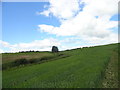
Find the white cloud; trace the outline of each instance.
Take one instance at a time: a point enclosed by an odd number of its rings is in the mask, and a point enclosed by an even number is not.
[[[68,0],[70,1],[66,0],[49,0],[50,4],[49,8],[47,8],[49,9],[42,12],[39,12],[42,14],[46,16],[49,16],[50,13],[59,18],[67,19],[74,16],[82,7],[79,7],[84,4],[85,4],[85,7],[83,8],[83,12],[85,12],[92,15],[97,16],[102,16],[107,15],[111,16],[118,12],[118,4],[119,0]],[[45,7],[43,8],[46,8],[46,4]],[[47,15],[46,13],[47,11]]]
[[[49,11],[44,11],[40,13],[38,11],[37,14],[39,15],[42,14],[40,15],[44,15],[48,17],[50,13]]]
[[[11,45],[7,42],[0,40],[0,47],[11,47]]]
[[[31,50],[47,51],[51,51],[51,47],[54,46],[60,46],[60,43],[58,42],[59,41],[53,38],[48,38],[50,39],[36,40],[29,43],[25,43],[11,44],[7,42],[3,41],[0,41],[1,46],[5,48],[7,48],[11,51],[10,52],[26,51]],[[2,51],[7,52],[5,50]]]
[[[73,46],[69,43],[78,43],[79,41],[79,39],[75,37],[70,37],[72,38],[67,38],[59,40],[59,39],[50,38],[41,40],[35,40],[31,42],[27,43],[23,43],[11,44],[7,42],[3,41],[0,41],[0,45],[3,47],[0,49],[0,53],[9,52],[14,52],[25,51],[30,51],[31,50],[38,51],[36,50],[41,51],[51,51],[52,46],[57,46],[60,51],[63,50],[71,49],[81,47],[79,45],[77,46]]]
[[[3,41],[0,41],[1,46],[5,48],[10,48],[8,49],[12,51],[10,52],[25,51],[30,50],[49,51],[51,50],[51,46],[55,45],[56,46],[60,47],[61,50],[70,49],[78,47],[86,46],[95,45],[106,44],[110,43],[114,43],[118,42],[118,34],[116,33],[112,30],[109,29],[116,27],[117,27],[118,23],[117,21],[110,21],[110,18],[115,14],[117,14],[118,8],[118,1],[120,0],[68,0],[49,0],[50,4],[50,6],[44,6],[44,8],[48,8],[46,11],[46,9],[42,12],[37,12],[37,14],[44,15],[48,17],[51,15],[52,15],[59,19],[60,23],[61,23],[59,27],[51,26],[53,25],[48,25],[44,24],[38,25],[40,31],[46,32],[50,34],[54,34],[58,36],[74,36],[74,38],[68,38],[61,40],[56,39],[52,38],[49,38],[41,40],[35,40],[31,42],[27,43],[23,43],[11,44],[7,42]],[[0,49],[0,52],[2,52],[5,50]],[[71,43],[74,44],[75,44],[74,46],[70,45]],[[81,6],[84,4],[84,7]],[[75,46],[77,44],[79,46]],[[82,11],[79,10],[83,9],[82,10]],[[97,16],[98,18],[95,17]]]
[[[111,16],[117,13],[118,11],[118,4],[119,0],[83,0],[81,1],[86,3],[86,7],[84,8],[84,12],[87,12],[95,16],[102,16],[107,15]]]
[[[40,14],[47,16],[50,16],[48,15],[52,14],[57,17],[61,19],[67,19],[73,17],[75,14],[75,12],[76,14],[79,9],[79,0],[68,0],[70,1],[66,0],[49,0],[50,4],[50,8],[49,9],[42,12]]]
[[[85,37],[81,39],[81,37],[77,36],[79,37],[73,37],[67,38],[69,37],[60,40],[60,39],[49,38],[41,40],[35,40],[31,42],[27,43],[23,43],[11,44],[7,42],[3,41],[0,41],[0,45],[3,47],[0,49],[0,53],[8,52],[12,52],[27,51],[31,50],[38,51],[36,50],[41,51],[51,51],[52,46],[57,46],[61,52],[61,50],[64,50],[77,48],[89,46],[101,45],[108,44],[112,42],[112,43],[116,43],[117,41],[117,39],[116,40],[116,42],[114,38],[115,38],[119,38],[114,34],[109,35],[111,36],[102,39],[94,37],[90,38],[86,36]]]
[[[3,53],[3,51],[4,50],[0,49],[0,53]]]
[[[110,43],[114,42],[118,42],[117,33],[115,33],[111,30],[110,29],[118,26],[118,22],[116,21],[110,21],[110,18],[115,14],[117,14],[118,9],[118,1],[120,0],[82,0],[79,2],[80,0],[69,0],[71,1],[65,0],[60,0],[54,1],[56,0],[50,0],[50,8],[47,8],[49,9],[40,13],[45,15],[45,13],[43,12],[50,12],[45,16],[49,16],[51,12],[52,15],[55,16],[61,21],[61,25],[59,27],[55,27],[51,25],[42,24],[37,26],[41,29],[39,30],[45,32],[52,34],[54,34],[60,36],[80,36],[80,39],[85,40],[89,42],[94,41],[94,43],[100,42],[102,43],[105,41]],[[86,5],[83,7],[83,11],[80,11],[79,12],[81,3],[83,3]],[[74,14],[78,13],[77,14],[77,15]],[[97,16],[98,18],[95,17]]]

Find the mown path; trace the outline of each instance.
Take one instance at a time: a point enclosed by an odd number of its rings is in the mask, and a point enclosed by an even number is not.
[[[105,72],[105,76],[102,83],[102,87],[105,88],[118,88],[118,52],[117,51],[113,51],[113,53],[111,57],[110,61],[107,68]]]

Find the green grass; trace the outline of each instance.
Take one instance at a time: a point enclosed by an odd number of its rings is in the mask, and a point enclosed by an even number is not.
[[[17,57],[18,59],[15,60],[15,59],[8,62],[5,62],[2,64],[2,70],[10,69],[11,68],[21,66],[32,64],[37,64],[44,63],[50,61],[57,60],[62,58],[69,57],[69,55],[60,53],[61,52],[57,53],[52,53],[48,52],[50,53],[46,52],[42,52],[44,53],[38,53],[40,54],[36,53],[36,54],[35,56],[35,53],[32,54],[33,53],[30,53],[29,58],[24,58],[26,57],[23,58],[19,58],[17,56],[21,56],[22,57],[21,54],[22,53],[20,53],[15,57],[15,55],[13,54],[17,54],[16,53],[12,54],[14,55],[12,56],[16,58]],[[39,58],[37,58],[36,59],[36,55],[40,55],[39,56]],[[34,55],[34,57],[30,57],[30,54],[31,56]],[[24,52],[23,57],[25,54]],[[28,54],[27,52],[26,54]],[[4,59],[2,60],[4,61]]]
[[[23,53],[3,53],[2,56],[2,62],[3,64],[6,63],[14,61],[17,59],[26,58],[26,59],[30,59],[37,58],[35,59],[41,58],[47,56],[52,56],[53,54],[49,52],[27,52]]]
[[[76,49],[68,51],[66,51],[60,52],[67,55],[71,55],[69,57],[61,58],[56,59],[58,60],[53,60],[49,62],[50,61],[40,64],[34,64],[17,67],[6,70],[3,71],[3,88],[95,88],[100,86],[103,81],[104,75],[109,62],[110,62],[113,51],[117,46],[117,44],[113,44],[109,45],[99,46],[93,47],[80,49]],[[32,53],[31,55],[33,56]]]
[[[118,57],[120,53],[118,53],[118,47],[114,49],[112,53],[112,55],[110,59],[110,62],[109,62],[105,72],[105,74],[104,78],[102,82],[102,87],[105,88],[114,88],[118,87],[119,82],[118,77],[118,71],[119,69],[120,70],[119,68],[118,70],[118,60],[119,60]]]
[[[54,57],[54,54],[53,54],[49,52],[25,52],[23,53],[3,53],[2,56],[2,63],[3,69],[8,69],[12,67],[14,67],[14,66],[13,62],[17,60],[23,59],[30,60],[34,59],[35,60],[36,58],[36,62],[38,58],[39,59],[47,57]]]

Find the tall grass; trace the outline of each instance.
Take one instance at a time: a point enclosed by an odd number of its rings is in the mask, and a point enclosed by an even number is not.
[[[48,56],[44,56],[43,58],[43,56],[40,58],[34,58],[34,57],[31,59],[21,58],[10,62],[4,63],[2,65],[2,70],[4,70],[9,69],[13,67],[20,66],[22,65],[23,66],[27,64],[35,64],[40,63],[38,64],[45,62],[58,59],[68,57],[69,55],[62,54],[58,53],[60,54],[56,53],[58,54],[53,54]]]
[[[69,57],[63,58],[57,58],[57,60],[54,60],[50,62],[45,62],[47,63],[33,65],[15,68],[12,68],[8,70],[3,71],[3,88],[91,88],[98,87],[101,83],[103,76],[104,78],[104,73],[113,51],[116,46],[116,44],[114,44],[112,45],[99,46],[95,47],[87,48],[72,50],[62,52],[63,54],[70,55]]]

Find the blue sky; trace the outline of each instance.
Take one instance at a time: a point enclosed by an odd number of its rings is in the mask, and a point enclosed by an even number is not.
[[[80,1],[76,3],[77,2],[75,2],[73,7],[69,6],[75,1],[71,0],[71,4],[70,1],[68,4],[64,4],[66,0],[62,1],[58,0],[58,6],[57,4],[56,6],[57,2],[50,1],[52,2],[3,2],[2,5],[2,38],[1,42],[2,46],[3,46],[1,51],[4,52],[14,52],[24,50],[37,50],[44,51],[44,50],[48,51],[50,50],[52,45],[56,45],[62,50],[70,49],[80,47],[87,46],[114,43],[118,41],[116,39],[118,32],[116,24],[118,20],[117,13],[111,10],[111,11],[107,10],[103,13],[96,12],[99,10],[102,11],[102,8],[101,10],[97,7],[99,9],[93,10],[96,6],[94,6],[87,11],[86,7],[91,7],[91,3],[87,4],[90,2],[83,2],[79,3]],[[103,0],[102,2],[107,3],[107,2]],[[95,23],[96,27],[93,27]],[[99,27],[103,25],[103,28]],[[93,11],[97,13],[92,13]],[[111,38],[114,36],[116,38]],[[110,10],[112,7],[113,9],[112,4]],[[92,19],[92,23],[90,23],[91,21]],[[106,36],[109,35],[108,37]]]
[[[41,11],[45,8],[43,8],[47,3],[47,5],[50,3],[44,2],[38,2],[40,3],[36,2],[35,3],[33,2],[26,2],[28,3],[22,2],[10,2],[12,3],[5,2],[7,3],[3,3],[3,40],[8,42],[12,44],[18,43],[21,42],[29,42],[33,40],[37,40],[42,39],[50,36],[45,33],[42,33],[42,34],[37,31],[38,28],[37,25],[42,24],[49,24],[47,25],[51,24],[55,26],[58,26],[59,25],[59,21],[55,18],[54,17],[46,18],[45,16],[41,15],[37,15],[36,13],[37,11]]]

